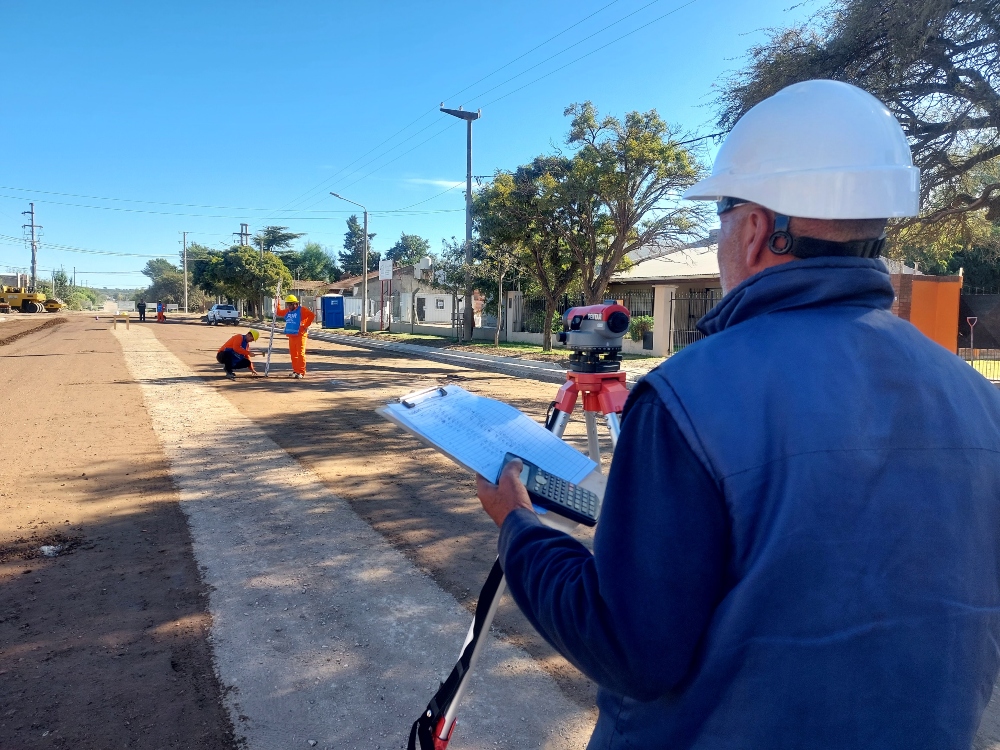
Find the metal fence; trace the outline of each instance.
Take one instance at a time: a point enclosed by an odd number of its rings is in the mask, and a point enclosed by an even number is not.
[[[672,351],[676,352],[705,337],[696,327],[697,322],[713,308],[722,298],[722,290],[711,290],[703,292],[690,292],[671,295],[671,315],[672,329],[671,333]]]
[[[981,374],[988,379],[992,381],[1000,381],[1000,349],[984,349],[958,348],[958,355],[962,358]]]
[[[647,290],[631,290],[623,292],[617,297],[630,312],[632,317],[645,316],[653,317],[654,311],[654,293],[651,288]]]
[[[520,301],[520,314],[515,313],[512,319],[520,321],[519,332],[543,333],[546,303],[545,298],[540,296],[524,297]],[[613,295],[635,316],[653,316],[653,289],[644,290],[633,290]],[[583,295],[575,295],[563,294],[556,307],[556,314],[553,320],[553,326],[557,331],[560,327],[560,319],[567,309],[586,305]]]

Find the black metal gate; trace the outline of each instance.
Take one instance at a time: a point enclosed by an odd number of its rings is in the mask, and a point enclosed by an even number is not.
[[[713,308],[722,298],[722,290],[707,290],[702,292],[687,292],[679,294],[671,293],[671,315],[670,313],[672,351],[676,352],[704,337],[702,333],[696,327],[697,322]]]

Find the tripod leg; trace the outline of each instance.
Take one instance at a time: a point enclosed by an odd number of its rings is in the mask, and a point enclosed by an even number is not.
[[[547,429],[558,437],[562,438],[569,420],[570,414],[566,412],[557,409],[553,409],[549,419],[546,425]]]
[[[618,439],[620,434],[620,427],[619,414],[612,412],[605,415],[607,424],[610,434],[613,448],[617,446]]]
[[[469,675],[473,672],[487,640],[484,636],[488,633],[506,587],[505,579],[501,579],[494,596],[479,629],[479,637],[470,656],[467,671]],[[460,683],[451,702],[444,715],[444,719],[440,726],[438,740],[448,740],[461,702],[468,687],[468,679],[463,679]],[[462,651],[471,642],[475,635],[476,621],[471,624]]]
[[[599,465],[601,460],[600,453],[599,438],[598,440],[596,413],[592,411],[586,411],[585,414],[588,443],[589,455],[592,460]]]

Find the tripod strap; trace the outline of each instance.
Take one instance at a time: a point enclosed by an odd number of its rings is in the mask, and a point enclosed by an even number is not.
[[[446,750],[454,726],[448,728],[444,739],[439,739],[445,715],[462,683],[470,676],[469,667],[470,661],[482,634],[484,623],[494,600],[498,595],[504,575],[498,558],[494,564],[480,593],[475,612],[471,638],[464,648],[461,656],[448,677],[440,686],[425,710],[412,726],[406,750]]]

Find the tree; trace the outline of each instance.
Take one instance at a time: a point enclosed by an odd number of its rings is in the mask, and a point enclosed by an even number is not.
[[[154,284],[159,279],[165,275],[173,273],[180,273],[180,269],[163,258],[157,258],[147,261],[142,271]]]
[[[293,242],[305,234],[289,232],[287,227],[275,226],[267,226],[256,234],[253,239],[253,243],[257,248],[262,248],[264,252],[272,252],[278,249],[290,248]]]
[[[453,236],[450,240],[442,239],[442,251],[436,260],[432,286],[446,291],[452,295],[452,310],[455,315],[458,311],[458,299],[465,296],[466,284],[467,280],[471,278],[473,274],[467,274],[466,270],[472,268],[467,264],[464,241],[460,242]],[[459,325],[459,336],[463,333]]]
[[[307,242],[301,251],[286,250],[276,253],[295,278],[309,280],[334,281],[340,278],[341,272],[331,254],[326,251],[318,242]]]
[[[259,308],[262,297],[269,297],[275,295],[279,278],[284,289],[291,287],[292,277],[288,270],[274,253],[265,252],[262,258],[259,250],[246,246],[234,246],[224,252],[210,251],[207,257],[197,259],[194,264],[193,277],[196,284],[202,289],[214,295],[224,296],[231,301],[245,300],[251,313],[262,312]]]
[[[171,303],[182,304],[184,295],[184,279],[182,271],[164,258],[148,260],[142,271],[143,274],[150,278],[150,285],[146,290],[136,293],[134,297],[153,301],[161,301],[165,303]]]
[[[491,182],[476,194],[473,205],[473,214],[477,232],[489,242],[504,244],[515,249],[520,258],[519,266],[527,272],[545,300],[543,332],[543,350],[551,350],[552,325],[561,297],[578,276],[579,265],[557,225],[562,218],[552,211],[546,197],[558,175],[564,175],[569,166],[569,159],[557,156],[539,156],[530,164],[519,167],[514,173],[498,171]]]
[[[418,235],[401,233],[400,239],[386,252],[386,258],[393,260],[398,266],[415,264],[422,258],[430,254],[430,242]]]
[[[346,252],[339,253],[340,265],[345,275],[352,276],[359,276],[363,274],[364,230],[356,215],[351,215],[347,221],[347,229],[343,245]],[[369,247],[368,256],[368,271],[377,270],[381,254],[374,252],[371,248],[371,240],[375,237],[375,233],[369,233],[368,238]]]
[[[497,322],[494,339],[494,346],[499,347],[500,329],[503,321],[504,299],[504,281],[518,272],[519,266],[519,259],[515,242],[506,242],[499,239],[495,239],[484,246],[478,275],[487,279],[492,282],[497,291],[495,302],[496,318]]]
[[[563,114],[573,117],[566,144],[577,150],[564,173],[553,173],[544,196],[547,209],[559,217],[556,225],[580,266],[583,294],[588,305],[601,302],[614,273],[621,267],[628,253],[643,246],[679,246],[693,238],[705,221],[705,206],[678,203],[683,190],[697,182],[702,169],[692,152],[677,144],[677,135],[654,110],[644,113],[630,112],[621,120],[611,116],[602,118],[591,102],[569,105]]]
[[[817,77],[847,81],[865,89],[883,101],[900,122],[909,139],[915,164],[921,168],[921,186],[924,215],[917,220],[897,223],[896,233],[909,226],[944,223],[948,226],[928,230],[938,237],[963,232],[960,222],[970,213],[984,210],[987,221],[1000,220],[1000,181],[976,179],[976,172],[996,164],[1000,154],[1000,17],[996,0],[834,0],[806,25],[774,31],[767,42],[751,49],[747,66],[727,81],[718,100],[720,127],[728,130],[752,106],[789,84]],[[912,233],[896,243],[897,247],[915,239]]]

